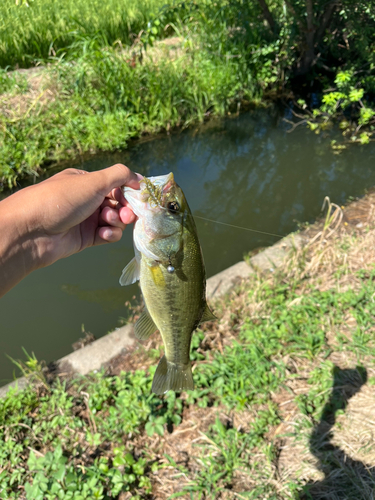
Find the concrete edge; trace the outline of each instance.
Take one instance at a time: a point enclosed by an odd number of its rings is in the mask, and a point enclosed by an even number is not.
[[[135,348],[138,342],[134,336],[133,325],[128,324],[104,336],[84,347],[65,356],[54,363],[54,372],[61,375],[86,375],[91,372],[98,370],[116,356],[130,351]],[[307,238],[299,234],[291,234],[270,247],[251,258],[248,265],[244,260],[213,276],[207,280],[207,297],[209,302],[224,295],[234,286],[254,273],[267,271],[272,272],[278,267],[280,267],[292,249],[299,249],[307,245]],[[11,388],[25,389],[29,381],[26,377],[22,377],[0,388],[0,398],[5,396]]]

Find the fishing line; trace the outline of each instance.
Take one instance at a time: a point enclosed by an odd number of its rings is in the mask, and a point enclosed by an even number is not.
[[[220,224],[226,226],[235,228],[243,230],[257,233],[265,235],[273,236],[279,238],[284,238],[284,236],[278,234],[262,231],[244,227],[231,224],[199,216],[197,215],[189,214],[192,218],[196,218],[213,223]],[[164,207],[159,204],[158,206],[162,209],[167,211],[169,210],[165,207]],[[178,211],[177,211],[173,211],[173,213],[183,213]]]
[[[244,230],[262,234],[276,237],[283,238],[284,236],[277,234],[267,232],[248,228],[235,225],[214,220],[199,216],[195,215],[192,217],[201,219],[206,221],[223,225],[230,227],[231,227]]]

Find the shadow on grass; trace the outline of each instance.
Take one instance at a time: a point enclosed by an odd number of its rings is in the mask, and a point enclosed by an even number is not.
[[[309,443],[311,452],[318,460],[318,468],[324,473],[325,477],[322,481],[307,483],[299,500],[375,500],[375,470],[364,463],[353,459],[337,446],[332,443],[332,430],[336,420],[337,412],[346,410],[349,399],[355,395],[367,381],[367,370],[361,367],[354,369],[341,369],[336,366],[333,371],[333,386],[330,398],[324,408],[321,419],[312,432]]]

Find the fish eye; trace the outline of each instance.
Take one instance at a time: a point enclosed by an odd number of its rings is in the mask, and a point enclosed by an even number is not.
[[[172,201],[167,204],[167,209],[170,213],[174,214],[180,211],[180,206],[177,201]]]

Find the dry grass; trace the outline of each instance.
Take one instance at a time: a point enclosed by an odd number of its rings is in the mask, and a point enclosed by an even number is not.
[[[341,290],[358,285],[359,281],[355,277],[356,270],[365,269],[370,269],[375,261],[375,193],[371,192],[363,199],[355,201],[346,207],[339,207],[327,201],[333,209],[324,221],[320,221],[306,230],[305,234],[309,240],[308,244],[293,255],[286,265],[288,278],[307,279],[306,285],[315,284],[319,290],[328,290],[334,288]]]
[[[279,481],[283,483],[294,479],[312,485],[309,493],[313,499],[338,500],[361,498],[368,500],[375,498],[375,448],[374,444],[375,428],[375,385],[359,383],[358,390],[344,397],[344,412],[331,424],[321,421],[319,425],[319,443],[312,446],[311,439],[314,430],[303,425],[306,418],[300,412],[295,402],[295,396],[308,393],[311,387],[307,382],[307,375],[316,366],[316,362],[310,366],[296,367],[299,377],[288,381],[287,386],[275,397],[284,420],[274,434],[280,436],[280,453],[278,461]],[[359,289],[360,281],[356,271],[373,269],[375,261],[375,193],[371,193],[345,207],[334,207],[333,216],[329,223],[321,221],[304,231],[309,238],[309,244],[294,254],[286,265],[286,278],[300,280],[299,292],[301,296],[313,287],[321,291]],[[337,332],[334,326],[325,334],[332,351],[328,358],[344,375],[352,376],[357,373],[358,357],[352,352],[334,350],[338,348],[337,333],[344,335],[350,343],[357,326],[356,320],[349,311]],[[368,380],[375,375],[374,360],[365,357],[361,360],[366,366]]]
[[[302,415],[296,403],[296,397],[308,393],[311,389],[308,379],[313,369],[321,363],[322,359],[312,362],[290,359],[284,361],[292,367],[294,372],[283,388],[273,395],[283,422],[272,431],[269,440],[278,444],[279,453],[275,466],[278,488],[281,493],[290,480],[313,485],[309,492],[313,499],[339,500],[361,498],[368,500],[375,498],[375,386],[368,383],[359,383],[358,390],[353,394],[348,393],[344,398],[344,411],[332,425],[321,422],[319,430],[320,447],[311,445],[311,437],[315,428],[306,424],[306,417]],[[298,292],[302,297],[312,286],[320,291],[335,290],[359,289],[361,283],[356,271],[373,269],[375,261],[375,193],[373,192],[343,208],[332,204],[328,216],[307,229],[304,234],[309,240],[308,246],[294,252],[281,271],[287,280],[298,280],[300,284]],[[255,319],[263,314],[265,304],[257,300],[255,292],[253,301],[248,302],[248,295],[244,293],[244,286],[232,293],[229,307],[221,308],[224,312],[218,328],[223,345],[230,342],[241,324],[241,318],[247,317]],[[356,320],[348,310],[338,333],[336,325],[326,328],[326,337],[332,352],[327,359],[350,379],[357,372],[358,358],[353,352],[338,350],[337,334],[345,336],[349,342],[357,326]],[[361,358],[367,369],[367,380],[373,379],[375,372],[374,359]],[[251,286],[261,287],[265,277],[259,277]],[[199,430],[199,421],[192,420],[192,424]],[[268,276],[268,280],[275,280],[274,276]]]
[[[59,89],[56,80],[52,79],[48,69],[41,67],[37,67],[26,70],[18,70],[17,72],[25,77],[27,81],[27,89],[23,91],[6,93],[1,95],[0,112],[9,120],[14,122],[22,118],[26,117],[31,113],[38,113],[44,105],[54,101],[58,95]]]

